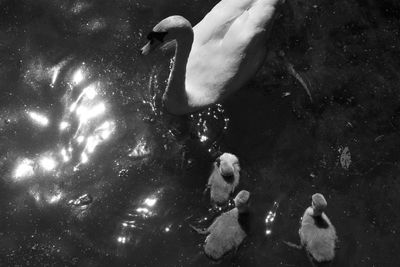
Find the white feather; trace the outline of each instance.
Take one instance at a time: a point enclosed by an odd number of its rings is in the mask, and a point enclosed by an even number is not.
[[[166,36],[173,35],[171,29],[181,29],[180,34],[174,37],[177,41],[176,59],[163,100],[166,108],[172,113],[181,114],[193,112],[206,107],[222,100],[243,86],[256,72],[265,58],[268,31],[272,23],[276,7],[280,0],[222,0],[192,29],[189,23],[184,18],[180,19],[176,16],[167,18],[154,27],[153,31],[163,31],[171,33]],[[191,30],[182,31],[185,27]]]

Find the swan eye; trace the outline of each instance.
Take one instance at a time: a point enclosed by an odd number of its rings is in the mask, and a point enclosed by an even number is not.
[[[158,42],[163,42],[165,35],[169,32],[155,32],[154,31],[150,32],[147,36],[147,38],[152,44],[154,41],[154,39],[160,41]]]

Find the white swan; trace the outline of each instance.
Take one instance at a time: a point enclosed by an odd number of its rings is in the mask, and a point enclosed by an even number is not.
[[[175,60],[163,98],[165,108],[171,113],[179,115],[194,112],[224,99],[230,94],[244,85],[255,73],[263,61],[266,53],[265,47],[269,29],[272,22],[276,6],[281,0],[222,0],[194,27],[184,18],[180,16],[171,16],[158,23],[147,37],[149,41],[142,49],[142,54],[147,54],[159,45],[169,43],[176,40]]]
[[[318,263],[329,262],[333,260],[335,256],[335,250],[337,237],[335,228],[334,227],[324,212],[323,212],[328,204],[322,194],[317,193],[312,196],[312,206],[307,208],[302,218],[301,225],[299,232],[301,244],[306,250],[312,258],[314,260]]]
[[[218,157],[214,163],[213,170],[209,178],[207,186],[210,190],[210,198],[212,202],[219,205],[224,204],[228,201],[230,196],[238,185],[240,177],[240,167],[238,158],[234,155],[229,153],[224,153],[219,157]]]

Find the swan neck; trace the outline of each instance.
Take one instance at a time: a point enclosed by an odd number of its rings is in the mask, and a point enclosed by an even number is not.
[[[188,98],[185,85],[186,75],[186,68],[193,41],[193,30],[191,29],[187,33],[176,40],[177,43],[175,52],[174,61],[171,72],[169,78],[168,85],[164,97],[165,103],[168,109],[174,113],[180,113],[180,111],[174,111],[177,109],[182,109],[187,108],[188,104]]]
[[[313,216],[318,217],[318,216],[322,216],[323,210],[314,208],[313,211]]]

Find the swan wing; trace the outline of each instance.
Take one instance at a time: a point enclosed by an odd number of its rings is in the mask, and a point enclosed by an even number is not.
[[[198,105],[203,106],[224,99],[226,95],[240,88],[253,75],[260,65],[264,58],[265,52],[265,48],[266,28],[271,20],[278,0],[223,0],[214,7],[199,24],[194,27],[194,40],[191,52],[189,56],[187,68],[186,85],[187,92],[196,103],[190,103],[194,106]]]
[[[236,18],[232,23],[221,41],[221,48],[226,49],[226,48],[235,49],[236,51],[245,49],[250,46],[250,45],[258,35],[266,36],[265,31],[270,29],[268,26],[272,24],[272,21],[275,9],[275,5],[270,3],[274,3],[278,1],[266,0],[258,0],[253,3],[249,8],[243,11],[241,15]]]
[[[203,45],[208,42],[217,39],[221,39],[228,30],[230,26],[235,19],[242,14],[250,4],[256,0],[223,0],[213,7],[213,8],[194,28],[195,36],[194,43],[198,45]]]
[[[238,33],[246,32],[254,32],[255,29],[260,28],[264,28],[272,16],[275,6],[281,0],[222,0],[194,27],[195,37],[194,44],[200,46],[210,42],[227,38],[229,39],[229,34],[233,36]]]

